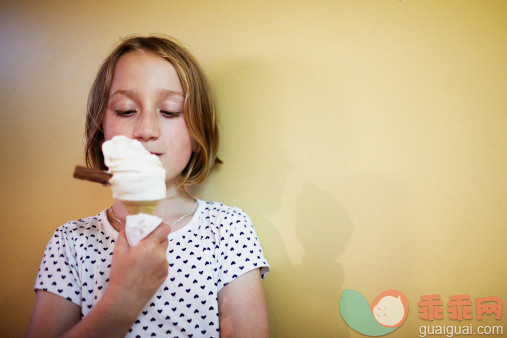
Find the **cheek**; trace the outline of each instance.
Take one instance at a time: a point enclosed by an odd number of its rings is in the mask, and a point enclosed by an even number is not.
[[[109,140],[116,135],[115,125],[113,124],[109,115],[107,112],[102,122],[102,128],[104,135],[104,137],[105,141]]]
[[[166,169],[172,167],[171,171],[176,170],[183,170],[190,158],[193,146],[193,142],[184,124],[177,126],[175,125],[169,126],[163,130],[164,138],[164,142],[166,149],[166,156],[164,160]]]
[[[114,119],[111,115],[106,112],[106,114],[102,123],[102,128],[104,133],[104,137],[105,141],[112,139],[115,136],[119,135],[123,135],[131,138],[131,136],[129,136],[128,128],[124,126],[118,121]]]
[[[177,148],[180,152],[185,153],[193,150],[194,144],[193,146],[193,141],[184,122],[183,121],[173,126],[167,131],[167,135],[169,135],[169,143]]]
[[[172,147],[171,147],[174,155],[177,156],[180,162],[188,162],[192,152],[192,142],[191,138],[186,135],[182,135],[182,137],[177,139],[174,139],[172,143]]]

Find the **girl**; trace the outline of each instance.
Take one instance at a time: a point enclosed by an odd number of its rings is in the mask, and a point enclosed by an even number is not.
[[[196,200],[187,193],[184,186],[203,182],[217,159],[218,134],[214,108],[207,81],[193,56],[177,42],[168,38],[151,36],[127,38],[104,61],[91,88],[88,103],[86,134],[86,157],[88,165],[105,170],[100,144],[118,134],[139,140],[147,150],[159,157],[166,171],[167,198],[161,202],[154,213],[164,221],[135,247],[128,246],[124,229],[127,213],[120,200],[96,216],[68,223],[58,228],[46,248],[35,285],[37,297],[27,336],[101,336],[106,337],[141,336],[248,337],[269,335],[267,313],[261,280],[269,269],[253,227],[247,215],[240,209],[215,202]]]

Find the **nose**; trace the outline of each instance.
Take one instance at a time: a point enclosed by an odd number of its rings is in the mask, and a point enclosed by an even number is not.
[[[160,131],[158,117],[154,112],[143,111],[138,115],[134,131],[133,137],[141,141],[147,141],[157,139],[160,135]]]

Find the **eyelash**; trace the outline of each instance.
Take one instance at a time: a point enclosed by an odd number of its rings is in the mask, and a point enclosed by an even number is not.
[[[115,114],[120,117],[127,117],[134,114],[135,112],[135,110],[115,110]]]
[[[179,117],[181,114],[181,112],[173,112],[162,110],[160,111],[163,116],[167,118],[172,118]]]
[[[124,117],[128,117],[136,113],[136,110],[116,110],[115,112],[117,116]],[[164,110],[160,110],[161,115],[167,118],[172,118],[179,117],[181,114],[181,112],[173,112]]]

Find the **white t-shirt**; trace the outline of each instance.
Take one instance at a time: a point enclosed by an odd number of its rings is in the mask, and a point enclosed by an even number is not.
[[[218,293],[223,287],[239,276],[258,267],[263,278],[269,270],[269,266],[264,256],[255,231],[250,220],[244,211],[215,202],[198,201],[198,209],[189,223],[184,227],[169,234],[169,242],[167,256],[169,267],[168,277],[152,298],[148,302],[129,331],[127,337],[173,336],[204,337],[219,337]],[[81,307],[81,317],[85,316],[102,295],[109,280],[112,255],[118,233],[108,222],[105,209],[99,215],[67,223],[56,230],[45,251],[34,288],[48,291],[65,298]]]

